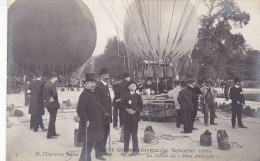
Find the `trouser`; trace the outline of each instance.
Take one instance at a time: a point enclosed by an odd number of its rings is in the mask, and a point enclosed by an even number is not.
[[[30,101],[30,96],[27,94],[25,94],[25,106],[28,106]]]
[[[225,100],[226,98],[227,102],[229,99],[228,92],[229,91],[224,89]]]
[[[180,109],[176,109],[176,115],[177,113],[176,118],[176,124],[177,128],[179,128],[182,122],[181,119],[181,113]]]
[[[56,135],[56,131],[55,124],[56,120],[57,112],[58,109],[48,109],[49,115],[50,113],[50,118],[48,128],[47,137],[50,137]]]
[[[96,157],[102,156],[102,153],[106,152],[106,145],[108,137],[110,130],[110,124],[105,124],[107,125],[103,125],[104,137],[101,141],[96,142],[95,146],[96,148]]]
[[[190,114],[191,112],[191,117],[192,127],[194,127],[194,123],[197,115],[198,106],[198,102],[194,102],[193,104],[194,106],[194,110],[191,111]]]
[[[241,127],[243,126],[242,121],[242,105],[234,103],[231,104],[232,108],[232,121],[231,119],[232,123],[232,126],[235,126],[236,124],[236,116],[238,121],[238,126]]]
[[[35,115],[31,114],[30,123],[30,129],[33,129],[34,127],[35,119]]]
[[[34,115],[34,123],[33,127],[34,131],[38,131],[39,126],[42,128],[40,129],[44,129],[43,121],[42,116],[43,115]]]
[[[179,110],[181,111],[182,121],[182,122],[184,126],[184,132],[187,133],[192,132],[192,128],[191,115],[190,110]]]
[[[129,151],[129,144],[130,138],[130,134],[132,135],[133,151],[135,152],[139,152],[138,141],[137,135],[138,127],[138,123],[137,121],[133,121],[131,117],[130,120],[125,122],[124,125],[124,151],[127,152]]]
[[[210,124],[214,124],[215,114],[215,110],[214,103],[208,104],[207,103],[203,105],[204,107],[204,123],[207,124],[208,124],[208,114],[210,110]]]
[[[121,128],[123,124],[122,115],[122,110],[118,107],[120,106],[114,106],[113,111],[113,127],[117,127],[118,123],[118,115],[119,117],[119,124]]]
[[[95,142],[88,142],[90,143],[85,144],[87,143],[84,143],[83,148],[82,148],[80,156],[79,161],[91,161],[91,154],[94,143]],[[87,149],[87,159],[86,156],[86,147]]]

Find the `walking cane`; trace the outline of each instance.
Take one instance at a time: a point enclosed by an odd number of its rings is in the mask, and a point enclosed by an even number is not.
[[[85,161],[89,160],[86,158],[88,158],[88,154],[86,153],[88,153],[87,148],[87,131],[88,125],[86,125],[86,136],[85,140],[86,138],[85,145]]]
[[[111,161],[111,135],[109,131],[109,154],[110,152],[109,156],[109,160]]]

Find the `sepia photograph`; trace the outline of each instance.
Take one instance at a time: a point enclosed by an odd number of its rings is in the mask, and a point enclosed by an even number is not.
[[[3,146],[4,160],[9,161],[96,161],[100,160],[117,161],[260,161],[260,10],[260,0],[255,0],[7,0],[0,3],[3,28],[1,32],[1,41],[6,42],[1,45],[1,56],[4,75],[1,90],[4,94],[1,114],[4,134]]]

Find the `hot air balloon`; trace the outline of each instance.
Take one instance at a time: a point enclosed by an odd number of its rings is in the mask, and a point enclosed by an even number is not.
[[[48,74],[54,71],[60,74],[66,74],[75,70],[87,61],[91,56],[95,48],[97,36],[95,21],[91,12],[87,6],[80,0],[16,0],[10,7],[8,11],[8,58],[11,59],[26,70],[34,71],[39,70],[43,71],[43,73]]]
[[[141,0],[139,1],[132,1],[128,7],[125,14],[124,21],[123,32],[126,43],[129,48],[134,55],[143,61],[151,62],[151,64],[168,64],[172,63],[174,68],[177,69],[178,74],[181,69],[183,61],[179,61],[184,57],[190,56],[192,50],[197,38],[199,21],[196,12],[196,7],[198,4],[198,0],[194,5],[188,0]]]

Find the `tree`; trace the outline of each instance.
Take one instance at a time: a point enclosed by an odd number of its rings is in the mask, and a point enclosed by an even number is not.
[[[193,52],[192,57],[198,60],[200,64],[204,65],[201,72],[200,77],[207,77],[218,78],[223,79],[228,78],[234,78],[235,76],[246,77],[244,72],[246,67],[244,61],[249,49],[244,38],[242,34],[233,34],[231,31],[234,26],[241,28],[249,23],[250,17],[248,13],[242,12],[235,2],[231,0],[204,0],[203,2],[208,12],[200,17],[200,22],[201,28],[199,29],[198,40],[196,44]]]
[[[127,53],[126,48],[123,42],[121,41],[119,42],[117,38],[118,37],[114,37],[109,39],[108,40],[106,47],[104,51],[104,54],[99,55],[95,60],[95,73],[99,73],[100,69],[104,67],[106,67],[110,72],[111,76],[115,77],[120,78],[122,77],[124,72],[127,71],[127,67],[126,62],[127,62],[126,53]],[[118,50],[119,48],[119,52]]]

